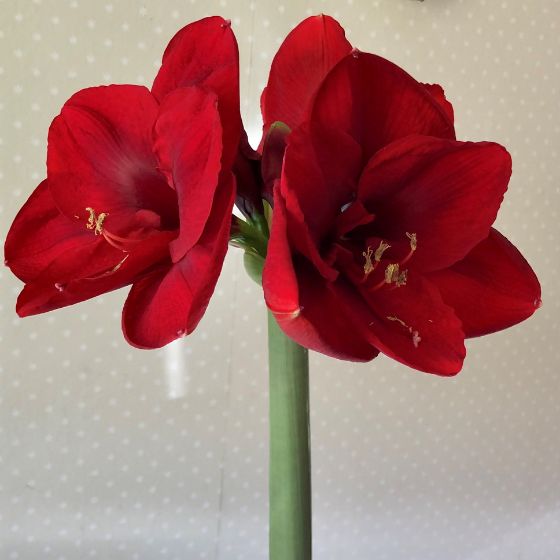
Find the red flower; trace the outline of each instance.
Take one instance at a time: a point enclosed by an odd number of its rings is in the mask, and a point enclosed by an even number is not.
[[[48,141],[47,178],[37,188],[16,217],[5,243],[6,264],[26,284],[18,299],[17,312],[22,317],[70,305],[132,283],[123,311],[123,330],[128,341],[137,347],[159,347],[193,330],[203,314],[212,293],[226,253],[235,186],[231,170],[240,136],[237,44],[227,21],[214,16],[185,27],[170,41],[151,91],[141,86],[117,85],[82,90],[69,99],[51,125]]]
[[[265,127],[274,120],[288,121],[293,131],[287,135],[280,178],[274,181],[274,214],[263,279],[266,302],[283,330],[301,345],[338,358],[366,361],[375,357],[380,351],[416,369],[448,376],[460,371],[465,354],[464,338],[503,329],[529,317],[540,303],[540,286],[531,268],[512,244],[492,227],[511,174],[510,155],[498,144],[455,141],[452,109],[439,86],[423,86],[398,67],[379,57],[352,51],[335,64],[325,64],[324,80],[313,74],[307,83],[302,69],[298,80],[286,81],[282,96],[272,74],[300,59],[298,42],[286,42],[278,54],[263,102]],[[314,57],[326,61],[342,58],[329,54],[333,36],[313,29],[320,22],[333,30],[333,20],[316,19],[303,23],[297,33],[309,32],[307,45],[318,45]],[[288,107],[292,98],[298,109]],[[281,96],[283,102],[269,106]],[[263,162],[267,159],[265,139]],[[288,84],[297,83],[292,92]]]

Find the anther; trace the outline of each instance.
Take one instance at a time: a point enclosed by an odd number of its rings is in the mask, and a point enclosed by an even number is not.
[[[361,52],[359,49],[355,48],[353,48],[351,52],[351,56],[352,54],[353,58],[356,58],[356,60],[359,56]]]
[[[222,28],[226,28],[231,27],[231,20],[229,19],[225,20],[224,21],[221,25]]]
[[[415,251],[417,248],[417,235],[416,233],[412,233],[406,232],[406,235],[410,241],[410,246],[412,251]]]
[[[365,259],[364,268],[364,273],[366,277],[375,270],[378,264],[381,260],[384,252],[391,246],[384,241],[381,241],[374,253],[369,245],[367,251],[362,253]],[[373,255],[373,261],[371,260]]]
[[[64,290],[64,285],[58,282],[54,284],[54,286],[59,292],[63,292]]]
[[[410,250],[406,257],[400,262],[401,265],[405,264],[412,256],[416,250],[417,248],[417,237],[416,233],[412,233],[406,232],[406,235],[410,242]]]
[[[374,258],[376,262],[380,262],[381,259],[384,252],[391,247],[387,242],[381,241],[380,244],[375,252]]]
[[[373,254],[372,248],[368,246],[367,251],[362,253],[365,259],[365,262],[363,267],[365,276],[367,277],[375,268],[373,264],[371,258]]]
[[[95,235],[99,235],[103,233],[103,224],[105,220],[109,214],[104,212],[97,215],[94,209],[88,206],[85,210],[90,213],[89,214],[88,220],[86,225],[87,229],[91,229],[94,230]]]
[[[402,271],[401,272],[399,263],[392,263],[387,266],[385,272],[385,283],[389,284],[394,283],[398,287],[406,285],[408,273],[407,269]]]

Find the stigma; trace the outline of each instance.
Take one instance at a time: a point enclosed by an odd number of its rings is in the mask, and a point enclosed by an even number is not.
[[[419,332],[408,325],[402,320],[395,316],[388,316],[386,317],[389,321],[396,322],[407,330],[411,336],[413,345],[417,349],[422,339],[419,334]]]

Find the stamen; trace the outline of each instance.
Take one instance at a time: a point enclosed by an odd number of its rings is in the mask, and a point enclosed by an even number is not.
[[[367,251],[362,253],[365,259],[364,268],[364,273],[366,277],[377,268],[378,263],[381,261],[383,253],[391,246],[389,244],[382,240],[377,248],[374,253],[369,245]],[[374,261],[376,261],[372,263],[372,255]]]
[[[406,232],[406,235],[410,241],[410,246],[412,251],[415,251],[417,248],[417,235],[416,233],[412,233]]]
[[[418,348],[419,344],[422,340],[417,330],[415,330],[399,318],[395,316],[387,316],[387,319],[391,321],[397,322],[401,325],[408,330],[412,337],[412,342],[415,348]]]
[[[365,276],[367,277],[375,268],[375,267],[372,262],[371,258],[373,254],[373,252],[370,246],[368,246],[367,251],[362,253],[365,259],[365,262],[363,267]]]
[[[97,215],[94,209],[88,206],[85,210],[90,213],[89,214],[88,220],[86,225],[87,229],[93,229],[96,236],[103,233],[103,224],[106,218],[109,214],[104,212]]]
[[[389,284],[397,280],[399,275],[399,264],[398,264],[392,263],[394,264],[390,264],[386,267],[385,274],[385,283]]]
[[[113,267],[110,269],[106,271],[91,277],[83,278],[86,280],[96,280],[113,274],[118,271],[130,255],[128,253],[122,260]]]
[[[400,272],[398,277],[395,283],[397,287],[400,287],[406,285],[408,273],[408,270],[403,270],[405,271]]]
[[[392,263],[387,266],[385,272],[385,283],[390,284],[395,283],[396,287],[400,287],[406,285],[408,273],[408,270],[400,271],[400,265],[397,263]]]
[[[380,262],[381,259],[384,252],[391,247],[389,244],[384,241],[381,241],[379,246],[375,252],[375,253],[374,257],[375,261]]]

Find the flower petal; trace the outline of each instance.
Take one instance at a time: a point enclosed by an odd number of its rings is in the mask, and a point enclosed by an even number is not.
[[[304,121],[312,97],[327,74],[343,57],[351,51],[352,47],[345,37],[344,31],[337,21],[328,16],[320,15],[307,18],[291,31],[279,49],[272,63],[268,83],[261,100],[265,133],[274,121],[281,121],[293,129]]]
[[[222,132],[215,94],[206,92],[196,87],[178,88],[167,95],[161,105],[159,115],[154,128],[154,150],[158,158],[159,166],[177,192],[179,209],[180,231],[178,238],[172,242],[170,248],[173,261],[177,262],[191,249],[201,236],[210,213],[220,174],[222,150]]]
[[[161,267],[134,284],[124,306],[122,324],[125,337],[130,344],[139,348],[159,348],[193,331],[204,314],[220,273],[227,249],[235,187],[232,175],[227,184],[222,185],[223,191],[217,193],[209,220],[202,236],[180,261],[168,267]]]
[[[317,242],[332,228],[336,218],[341,213],[341,207],[354,200],[361,167],[361,149],[353,138],[344,132],[320,124],[312,123],[298,128],[289,135],[285,154],[281,182],[281,187],[284,197],[295,196],[311,233]]]
[[[16,310],[21,317],[42,313],[74,304],[122,287],[131,283],[157,263],[169,261],[168,245],[170,240],[175,234],[171,232],[158,232],[142,240],[129,253],[119,250],[107,243],[105,239],[91,234],[89,240],[62,253],[38,276],[25,286],[18,299]]]
[[[366,162],[377,150],[393,141],[411,134],[420,134],[453,139],[455,136],[453,126],[441,106],[432,96],[425,87],[396,65],[376,55],[356,52],[347,56],[331,71],[323,82],[314,101],[311,119],[350,133],[363,148]]]
[[[453,308],[463,324],[463,329],[467,337],[481,336],[507,328],[529,318],[541,304],[541,289],[538,279],[528,263],[517,249],[501,234],[493,228],[488,238],[481,242],[463,259],[450,268],[431,275],[432,282],[438,287],[444,301]]]
[[[295,266],[288,239],[286,210],[282,198],[276,189],[274,210],[271,236],[263,273],[263,288],[266,302],[282,330],[299,344],[308,348],[336,358],[358,361],[369,361],[379,353],[364,338],[350,321],[341,305],[337,295],[314,269],[302,260],[296,260]]]
[[[90,216],[88,208],[93,209],[97,214],[106,213],[105,226],[115,232],[124,230],[139,210],[150,210],[161,217],[163,229],[173,229],[176,225],[176,197],[173,189],[168,186],[165,178],[157,169],[157,162],[152,150],[152,131],[157,113],[157,103],[148,90],[141,86],[115,85],[85,89],[72,96],[65,104],[59,116],[55,118],[50,128],[47,161],[49,186],[56,205],[71,219],[77,217],[85,224]]]
[[[463,258],[474,246],[487,237],[506,190],[511,173],[511,157],[501,145],[490,143],[472,143],[417,136],[411,136],[387,146],[371,159],[360,180],[358,196],[366,208],[376,215],[375,227],[378,234],[396,242],[406,239],[407,232],[417,234],[417,248],[409,265],[427,272],[446,268]],[[384,256],[391,258],[389,251]]]
[[[191,86],[199,86],[216,94],[219,100],[219,110],[224,130],[224,167],[230,167],[235,159],[241,130],[241,120],[239,106],[239,76],[237,43],[229,22],[218,16],[214,16],[197,21],[184,27],[172,38],[164,53],[161,67],[153,83],[152,92],[156,99],[161,102],[167,94],[180,87]]]
[[[452,104],[446,99],[445,92],[441,85],[437,84],[422,84],[428,91],[432,96],[436,102],[440,105],[447,117],[452,127],[454,124],[454,110]]]
[[[369,320],[369,339],[380,351],[404,364],[421,371],[447,376],[456,374],[460,371],[465,356],[464,337],[460,322],[452,308],[444,303],[436,287],[427,280],[416,277],[400,288],[382,288],[376,291],[361,291],[367,305],[361,308],[354,306],[353,310],[357,314],[361,311],[363,320]]]
[[[92,232],[60,213],[53,200],[46,180],[44,179],[31,195],[17,215],[7,235],[5,245],[5,261],[15,275],[26,283],[33,280],[59,256],[83,244],[85,240],[90,239]]]

